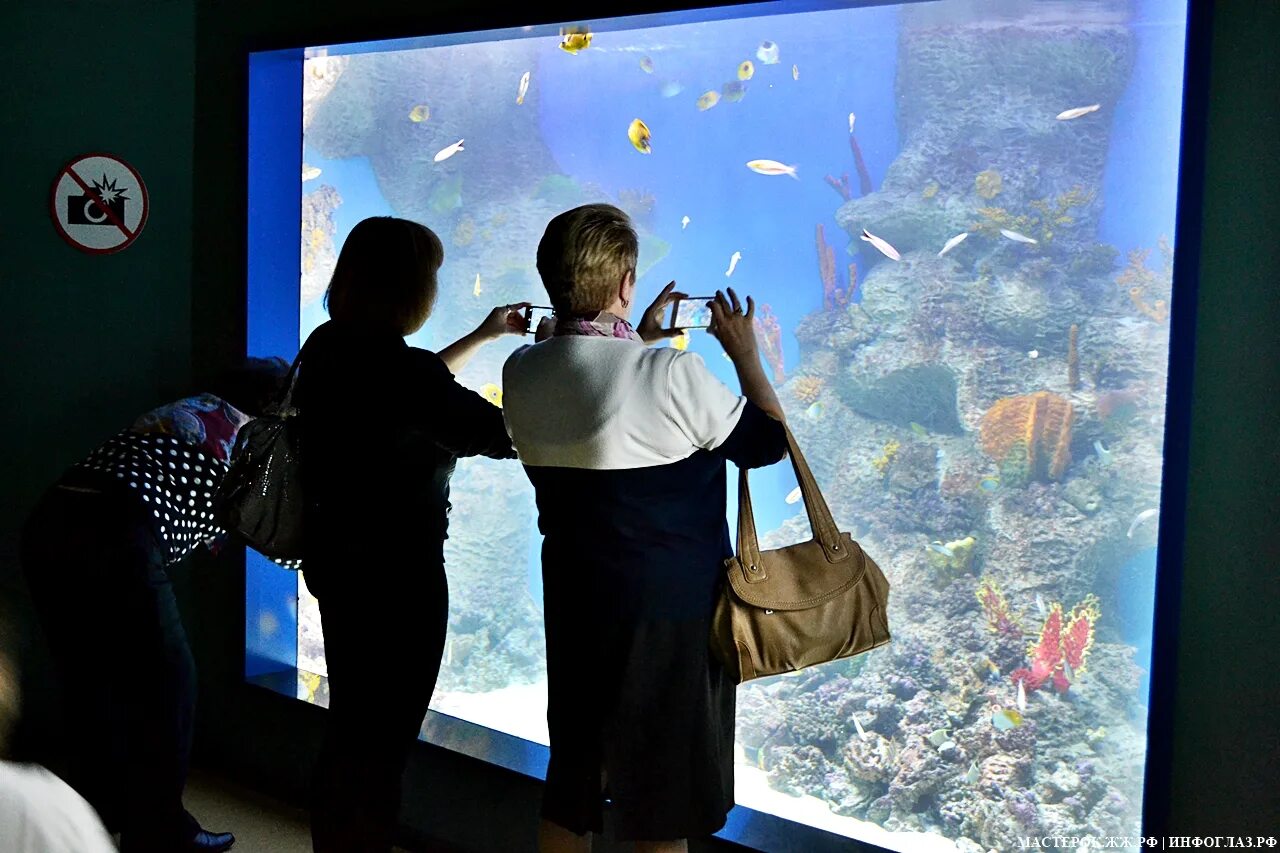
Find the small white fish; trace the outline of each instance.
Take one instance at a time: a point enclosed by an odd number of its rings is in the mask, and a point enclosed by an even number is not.
[[[460,139],[459,141],[442,149],[434,155],[433,162],[441,162],[448,159],[461,151],[466,150],[463,147],[464,140]]]
[[[519,82],[518,93],[516,101],[517,105],[522,105],[530,83],[531,72],[526,71],[522,76]]]
[[[856,117],[854,113],[850,112],[848,116],[848,123],[849,133],[853,134],[855,123]]]
[[[660,91],[663,98],[670,98],[679,95],[684,89],[683,85],[676,81],[669,81],[663,85]]]
[[[1029,358],[1034,359],[1038,358],[1039,354],[1038,349],[1031,349],[1027,354]]]
[[[1096,111],[1100,109],[1100,103],[1087,106],[1065,110],[1057,115],[1056,119],[1062,121],[1075,119]]]
[[[1100,440],[1095,440],[1093,446],[1101,465],[1105,467],[1111,465],[1113,461],[1113,456],[1112,452],[1105,448]]]
[[[1037,240],[1026,236],[1020,233],[1006,229],[1000,229],[1000,233],[1008,239],[1017,242],[1031,244],[1038,244]]]
[[[473,291],[473,295],[477,297],[481,295],[482,291],[481,275],[477,273],[474,284]]]
[[[802,495],[801,489],[798,486],[790,492],[785,498],[785,503],[790,505],[797,503],[801,499]]]
[[[1062,664],[1064,677],[1069,682],[1075,682],[1075,674],[1069,662],[1064,657]]]
[[[750,161],[746,164],[748,168],[760,174],[769,175],[788,175],[799,181],[796,171],[797,167],[793,165],[789,166],[775,160],[763,159]]]
[[[319,177],[322,172],[320,168],[308,165],[304,163],[302,167],[301,177],[303,182],[309,181]]]
[[[965,240],[968,236],[968,232],[961,232],[961,233],[947,240],[942,249],[938,252],[938,257],[942,257]]]
[[[1040,593],[1037,593],[1035,597],[1035,602],[1038,614],[1042,617],[1045,617],[1047,613],[1046,607],[1043,599]]]
[[[901,257],[898,251],[891,245],[883,239],[870,233],[864,228],[861,233],[861,239],[868,242],[879,251],[887,257],[895,261],[899,261]]]
[[[943,744],[950,742],[945,728],[936,730],[928,735],[927,739],[931,745],[941,748]]]
[[[1027,698],[1023,679],[1018,679],[1017,706],[1019,712],[1025,714],[1027,707]]]
[[[687,215],[682,217],[681,223],[682,225],[682,230],[685,230],[690,222],[690,218]]]
[[[1141,512],[1134,518],[1129,527],[1127,533],[1127,538],[1132,538],[1138,527],[1148,520],[1155,517],[1158,513],[1158,508],[1151,508]]]
[[[965,777],[966,782],[970,784],[976,784],[980,777],[980,773],[979,768],[975,761],[971,761],[971,765]]]
[[[950,558],[955,556],[953,549],[940,542],[936,541],[931,543],[927,546],[928,550],[932,551],[945,557]]]
[[[730,263],[728,269],[725,273],[726,277],[731,276],[742,257],[741,252],[735,251],[731,257]]]
[[[855,727],[859,738],[864,740],[869,737],[867,733],[864,729],[857,716],[856,713],[851,715],[855,724]]]
[[[792,72],[793,80],[798,81],[799,77],[799,71],[797,65],[793,65]]]

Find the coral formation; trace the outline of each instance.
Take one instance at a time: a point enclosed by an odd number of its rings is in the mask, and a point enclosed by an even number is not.
[[[824,178],[825,182],[830,186],[840,195],[843,200],[847,201],[852,198],[852,191],[850,185],[848,172],[844,172],[838,180],[828,173]]]
[[[1074,410],[1069,400],[1046,390],[1035,393],[999,399],[982,417],[979,439],[986,454],[1001,466],[1001,480],[1007,484],[1025,483],[1033,479],[1059,480],[1071,459],[1070,448]]]
[[[1096,197],[1096,190],[1087,190],[1079,186],[1075,186],[1051,199],[1045,197],[1028,201],[1033,213],[1013,214],[1007,208],[987,206],[979,208],[977,212],[981,219],[972,223],[969,230],[994,238],[1000,236],[1002,228],[1034,238],[1041,244],[1051,244],[1059,230],[1077,224],[1078,214],[1072,212],[1077,208],[1086,208],[1092,205]]]
[[[892,461],[900,449],[901,445],[896,439],[891,439],[883,446],[880,456],[873,460],[872,464],[880,474],[884,474],[887,467]]]
[[[1016,617],[1012,615],[1007,599],[993,579],[983,578],[976,590],[976,596],[982,608],[989,630],[995,632],[1022,638],[1023,629]]]
[[[810,375],[796,378],[792,388],[798,402],[803,406],[807,406],[817,400],[825,384],[824,380],[819,377]]]
[[[856,265],[850,263],[848,285],[842,289],[837,276],[834,249],[825,239],[825,233],[823,224],[818,224],[816,228],[816,245],[819,257],[820,275],[823,287],[823,306],[828,310],[846,305],[849,301],[856,286]]]
[[[973,535],[946,542],[934,542],[926,551],[926,558],[932,569],[953,573],[961,573],[968,572],[974,562],[976,539]]]
[[[977,174],[974,181],[975,191],[981,198],[989,200],[1000,194],[1003,188],[1003,183],[1000,173],[993,169],[988,169]]]
[[[1157,242],[1162,259],[1161,270],[1153,271],[1146,264],[1151,253],[1151,249],[1135,249],[1129,253],[1127,266],[1115,278],[1116,284],[1127,292],[1131,302],[1140,313],[1158,323],[1164,323],[1168,317],[1168,302],[1172,288],[1173,260],[1172,246],[1163,236]]]
[[[773,368],[773,382],[778,383],[783,382],[785,378],[780,323],[768,304],[762,304],[759,312],[754,319],[754,326],[758,341],[766,362]]]
[[[1068,375],[1068,387],[1072,392],[1079,389],[1079,376],[1078,325],[1073,323],[1069,328],[1067,357]]]
[[[873,185],[862,154],[860,147],[857,142],[855,135],[851,132],[849,135],[849,140],[851,151],[855,161],[855,166],[859,179],[861,195],[866,196],[873,192]]]
[[[336,228],[334,213],[343,200],[335,187],[325,184],[302,196],[301,247],[301,271],[300,304],[305,305],[320,297],[326,290],[337,259],[337,249],[334,243]]]
[[[1084,670],[1086,658],[1093,644],[1097,622],[1100,616],[1098,599],[1092,593],[1073,609],[1069,620],[1064,620],[1062,604],[1058,602],[1051,604],[1038,639],[1026,650],[1032,666],[1015,669],[1009,677],[1016,684],[1021,680],[1028,692],[1037,690],[1050,680],[1059,693],[1066,693],[1073,679]]]

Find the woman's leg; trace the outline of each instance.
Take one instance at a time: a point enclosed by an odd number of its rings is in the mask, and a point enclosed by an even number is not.
[[[592,833],[578,835],[546,819],[540,821],[538,833],[538,849],[540,853],[590,853],[592,845]]]

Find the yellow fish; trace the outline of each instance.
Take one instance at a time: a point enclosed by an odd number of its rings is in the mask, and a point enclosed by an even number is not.
[[[526,71],[522,76],[519,82],[517,99],[516,101],[517,105],[522,105],[530,83],[531,72]]]
[[[302,167],[302,181],[308,181],[317,178],[321,173],[321,169],[304,163]]]
[[[741,63],[738,68],[737,75],[739,80],[744,81],[750,80],[754,74],[754,65],[749,59]]]
[[[651,74],[654,72],[655,68],[653,61],[650,57],[646,56],[640,60],[640,68],[646,73]]]
[[[500,387],[493,383],[487,383],[480,388],[480,394],[487,400],[500,408],[502,407],[502,391]]]
[[[477,273],[473,289],[473,295],[477,297],[481,295],[482,290],[481,283],[481,277],[479,273]]]
[[[420,104],[413,107],[409,113],[409,119],[415,123],[421,123],[430,119],[430,110],[428,105]]]
[[[785,165],[778,161],[766,159],[751,160],[746,164],[749,169],[760,174],[767,175],[788,175],[799,181],[796,171],[796,166],[791,166]]]
[[[689,344],[689,336],[687,332],[671,339],[671,347],[681,351],[686,351]]]
[[[562,31],[562,39],[560,44],[560,48],[571,55],[576,55],[577,53],[590,47],[592,39],[592,34],[588,31],[576,31],[572,30]]]
[[[1023,721],[1022,715],[1018,711],[1011,709],[998,709],[992,713],[992,723],[995,728],[1000,731],[1008,731],[1021,725]]]
[[[705,111],[713,107],[720,101],[720,94],[714,90],[709,90],[699,97],[696,103],[697,107],[700,111]]]
[[[792,72],[793,80],[798,81],[799,77],[799,71],[797,65],[793,65]]]
[[[641,119],[637,118],[631,122],[628,131],[628,138],[635,149],[641,153],[646,154],[651,153],[650,132],[646,124]]]

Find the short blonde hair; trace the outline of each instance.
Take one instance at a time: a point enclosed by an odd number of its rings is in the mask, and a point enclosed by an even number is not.
[[[371,217],[358,223],[345,240],[324,298],[324,305],[334,320],[391,328],[404,337],[421,328],[432,311],[437,296],[437,271],[444,260],[444,249],[437,235],[419,223],[392,217]]]
[[[569,210],[551,219],[537,249],[537,268],[554,309],[561,314],[585,314],[606,309],[617,295],[618,284],[626,273],[635,271],[638,255],[638,237],[627,215],[617,207],[603,204],[591,204]]]

